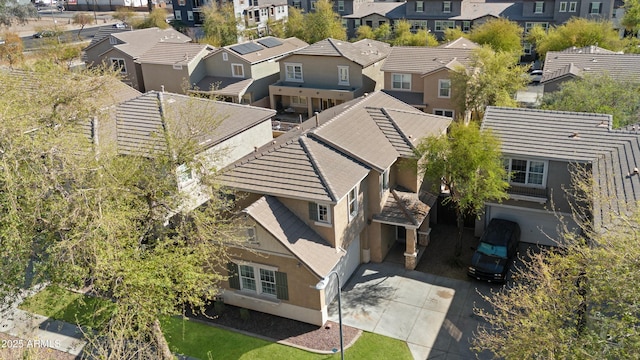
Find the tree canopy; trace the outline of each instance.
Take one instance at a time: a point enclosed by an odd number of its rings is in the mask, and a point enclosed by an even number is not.
[[[473,122],[466,124],[459,121],[452,124],[447,135],[443,136],[434,136],[423,139],[418,145],[416,152],[420,159],[420,169],[431,184],[435,193],[440,193],[441,184],[449,191],[448,201],[452,202],[456,210],[459,233],[456,248],[456,254],[460,255],[464,216],[473,215],[482,213],[486,201],[500,201],[507,197],[506,191],[508,184],[506,180],[507,176],[501,157],[500,142],[498,138],[494,136],[490,130],[481,131],[477,123]]]
[[[232,3],[227,3],[221,6],[214,2],[212,2],[204,6],[204,22],[203,24],[205,36],[203,42],[207,43],[214,46],[219,47],[235,44],[238,40],[238,19],[236,18]]]
[[[521,38],[522,40],[523,29],[517,23],[504,18],[496,18],[479,25],[473,27],[468,36],[470,40],[481,45],[489,45],[494,51],[511,52],[519,55],[522,51]]]
[[[640,30],[640,0],[624,0],[624,4],[623,6],[624,10],[624,15],[621,21],[622,25],[629,31],[633,34],[637,34]]]
[[[613,127],[616,128],[632,124],[640,123],[640,82],[629,80],[615,80],[607,74],[600,75],[587,75],[582,78],[564,82],[558,91],[545,93],[542,100],[542,108],[547,109],[569,111],[597,113],[611,114],[613,118]]]
[[[0,61],[7,62],[10,68],[21,63],[24,58],[23,50],[24,46],[22,41],[18,34],[11,32],[6,32],[2,34],[5,43],[0,44]]]
[[[333,38],[339,40],[347,40],[346,30],[343,26],[339,15],[333,11],[333,3],[328,0],[320,0],[316,2],[316,7],[314,12],[310,12],[304,15],[305,33],[304,31],[305,36],[304,40],[311,44],[327,38]]]
[[[15,23],[23,24],[28,22],[29,18],[38,18],[39,16],[38,11],[32,3],[21,3],[16,0],[0,0],[0,26],[3,25],[9,27]]]
[[[548,51],[560,51],[574,46],[581,47],[595,45],[609,50],[618,51],[624,47],[625,43],[621,40],[617,31],[613,29],[612,25],[609,21],[590,20],[583,18],[572,18],[561,26],[551,27],[547,32],[542,27],[537,26],[530,30],[526,38],[531,43],[535,45],[536,51],[543,59]]]

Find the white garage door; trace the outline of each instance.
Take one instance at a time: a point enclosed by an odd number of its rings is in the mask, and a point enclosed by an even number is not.
[[[493,205],[487,208],[487,222],[492,218],[500,218],[517,222],[521,229],[521,241],[529,243],[553,246],[558,246],[556,240],[561,240],[559,235],[558,229],[559,221],[554,214],[546,211],[536,210],[531,210],[509,206]],[[575,223],[571,220],[570,228],[577,229]],[[570,217],[565,216],[565,220]]]
[[[342,289],[360,264],[360,240],[358,235],[349,245],[347,253],[336,266],[334,269],[340,276],[340,285]],[[331,275],[325,294],[327,304],[331,303],[337,295],[336,277]]]

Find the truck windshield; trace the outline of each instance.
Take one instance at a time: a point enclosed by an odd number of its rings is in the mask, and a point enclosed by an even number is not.
[[[493,245],[483,242],[481,242],[478,247],[477,251],[478,251],[486,255],[499,257],[503,258],[507,258],[507,248],[504,246]]]

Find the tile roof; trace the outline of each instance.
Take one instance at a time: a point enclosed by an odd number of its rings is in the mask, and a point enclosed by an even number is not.
[[[324,56],[339,57],[343,57],[360,65],[365,68],[370,65],[386,58],[391,50],[391,46],[386,43],[369,39],[365,39],[352,43],[345,41],[328,38],[317,42],[301,50],[295,52],[296,55]]]
[[[255,45],[261,48],[261,50],[243,55],[236,52],[231,49],[233,47],[239,45],[239,44],[235,44],[226,46],[217,50],[209,56],[224,50],[233,54],[243,59],[252,64],[258,63],[279,58],[287,55],[291,53],[304,48],[309,44],[295,37],[286,38],[286,39],[271,37],[266,37],[245,42],[240,44],[245,44],[250,43]],[[275,39],[281,42],[281,45],[268,48],[258,42],[269,38]]]
[[[640,54],[626,54],[599,52],[576,52],[572,50],[571,51],[555,52],[551,51],[546,54],[545,60],[543,68],[544,73],[541,82],[545,82],[553,80],[560,76],[566,75],[570,64],[583,75],[588,74],[607,74],[615,79],[622,80],[633,79],[640,80]]]
[[[620,212],[619,205],[633,206],[640,198],[640,176],[633,174],[636,167],[640,167],[640,126],[626,129],[611,129],[611,115],[600,114],[537,110],[533,109],[488,107],[482,125],[482,129],[492,129],[502,141],[502,152],[506,154],[528,156],[575,163],[591,163],[593,167],[593,175],[596,182],[597,191],[614,200],[612,204],[600,204],[599,219],[606,218],[610,209]]]
[[[241,78],[225,77],[207,76],[196,83],[197,91],[193,90],[191,91],[202,93],[210,93],[225,96],[235,96],[242,97],[248,88],[254,81],[252,78],[247,79]]]
[[[156,44],[138,58],[138,62],[148,64],[171,65],[187,65],[192,61],[200,54],[204,52],[209,52],[215,49],[211,46],[206,44],[186,43],[169,43],[161,42]]]
[[[460,38],[442,44],[437,47],[441,48],[445,48],[466,49],[473,49],[478,48],[481,46],[480,45],[464,37],[460,37]]]
[[[424,74],[446,66],[454,60],[466,66],[470,65],[472,58],[473,49],[468,49],[437,47],[413,47],[399,46],[392,48],[390,53],[381,69],[385,72],[394,72]]]
[[[421,112],[380,91],[345,103],[340,108],[326,110],[318,115],[319,127],[313,127],[314,117],[302,124],[302,129],[292,131],[276,139],[274,143],[261,149],[226,168],[220,178],[223,183],[235,189],[256,193],[326,202],[336,202],[344,196],[373,169],[382,172],[400,157],[412,157],[414,145],[419,138],[444,132],[450,123],[450,119]],[[332,116],[324,116],[325,111]]]
[[[487,16],[499,18],[500,17],[505,17],[506,13],[510,12],[510,8],[514,8],[514,2],[504,2],[482,1],[461,1],[461,12],[459,16],[452,17],[451,20],[475,20]]]
[[[429,213],[431,208],[435,203],[437,199],[434,195],[426,193],[420,195],[406,190],[402,188],[391,189],[391,196],[388,197],[380,213],[373,215],[373,220],[379,222],[408,226],[419,227]]]
[[[277,198],[270,196],[264,196],[243,210],[274,237],[317,276],[324,279],[346,253],[343,249],[334,248],[285,206]]]
[[[126,31],[133,31],[129,29],[116,28],[112,27],[100,27],[97,33],[93,36],[91,41],[89,45],[85,48],[85,50],[92,47],[103,40],[103,39],[108,38],[111,34],[116,33],[118,33]]]
[[[594,54],[599,53],[608,54],[612,54],[619,53],[610,50],[599,47],[594,45],[589,45],[591,46],[586,46],[578,48],[574,46],[557,52],[568,53],[573,53]]]
[[[160,29],[155,27],[151,28],[129,31],[125,31],[111,34],[110,36],[117,38],[122,43],[113,46],[116,48],[135,59],[137,58],[153,47],[157,43],[161,42],[174,43],[183,43],[190,42],[191,38],[171,28],[165,29]]]
[[[351,14],[343,16],[343,18],[348,19],[359,19],[373,14],[377,14],[386,17],[388,13],[392,12],[394,10],[399,7],[404,6],[404,2],[367,2],[369,3],[362,4]]]
[[[191,97],[184,95],[151,91],[118,106],[116,112],[117,139],[118,151],[123,154],[150,155],[155,151],[164,150],[165,144],[164,129],[174,127],[177,135],[184,135],[185,130],[190,133],[185,136],[194,137],[201,149],[206,149],[216,145],[229,138],[274,116],[276,111],[268,109]],[[216,123],[214,129],[209,128],[210,124],[198,123],[195,119],[206,115]]]

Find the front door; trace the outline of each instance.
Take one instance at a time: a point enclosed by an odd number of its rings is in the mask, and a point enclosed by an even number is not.
[[[405,243],[406,241],[406,231],[405,227],[401,226],[396,226],[396,240],[402,243]]]

